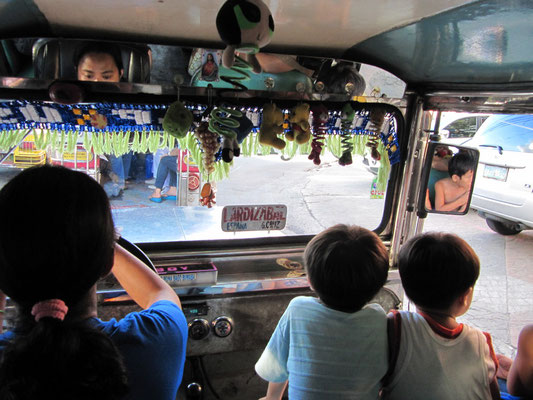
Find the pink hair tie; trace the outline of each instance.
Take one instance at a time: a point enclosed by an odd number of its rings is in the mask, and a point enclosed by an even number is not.
[[[66,305],[63,300],[57,299],[49,299],[37,303],[32,307],[31,314],[35,317],[35,321],[37,322],[44,317],[49,317],[58,319],[63,321],[68,311],[68,307]]]

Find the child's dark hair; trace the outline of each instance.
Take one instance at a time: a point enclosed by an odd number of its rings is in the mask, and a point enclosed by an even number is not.
[[[398,256],[397,265],[406,295],[418,306],[438,310],[446,310],[478,280],[480,269],[480,263],[476,254],[466,241],[454,234],[432,232],[417,236],[409,240],[401,249]]]
[[[308,244],[304,253],[304,262],[310,283],[319,297],[328,307],[345,312],[354,312],[360,309],[375,296],[385,283],[388,275],[389,261],[387,249],[379,238],[374,232],[358,226],[350,226],[339,224],[329,228],[315,236]]]
[[[122,59],[121,52],[120,48],[116,45],[112,43],[102,42],[88,42],[78,48],[74,53],[73,65],[77,69],[80,62],[85,55],[91,53],[104,54],[108,54],[112,56],[119,71],[123,69],[123,64]]]
[[[26,169],[0,189],[0,289],[15,303],[18,314],[13,336],[4,349],[0,364],[0,399],[52,398],[57,399],[119,399],[127,392],[126,371],[116,347],[107,335],[91,326],[82,310],[86,310],[90,290],[99,278],[109,272],[113,264],[115,231],[108,199],[102,187],[88,175],[61,167],[45,165]],[[64,320],[45,316],[37,321],[30,313],[36,303],[50,299],[61,299],[69,309]]]
[[[456,176],[461,177],[469,171],[473,171],[476,167],[474,158],[469,155],[468,153],[464,152],[459,152],[453,156],[450,160],[448,164],[448,168],[449,176],[458,175]]]

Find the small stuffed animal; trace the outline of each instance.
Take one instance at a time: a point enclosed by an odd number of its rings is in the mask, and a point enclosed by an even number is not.
[[[291,114],[289,117],[289,122],[291,123],[291,127],[290,131],[286,133],[287,139],[291,141],[295,140],[298,144],[302,144],[308,142],[311,136],[311,128],[309,123],[310,109],[309,104],[305,103],[300,103],[295,107],[291,110]]]
[[[280,150],[284,148],[286,144],[283,140],[277,137],[277,135],[283,133],[283,112],[273,103],[263,105],[262,121],[259,132],[259,142],[264,145],[269,145]]]
[[[271,40],[274,30],[274,22],[270,11],[266,5],[262,0],[227,0],[217,13],[216,24],[218,32],[222,40],[227,46],[223,54],[222,61],[223,67],[230,68],[234,65],[236,51],[241,53],[248,54],[247,59],[252,65],[255,73],[261,72],[261,68],[255,56],[259,49],[267,45]]]
[[[177,138],[182,138],[186,136],[190,128],[193,121],[193,115],[191,111],[185,107],[184,103],[177,101],[172,103],[167,110],[163,119],[163,127],[164,131],[173,136]]]

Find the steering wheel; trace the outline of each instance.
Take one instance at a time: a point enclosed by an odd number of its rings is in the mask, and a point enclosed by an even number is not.
[[[143,262],[155,272],[157,272],[154,265],[148,256],[137,246],[123,237],[121,236],[117,241],[118,244],[124,248]]]

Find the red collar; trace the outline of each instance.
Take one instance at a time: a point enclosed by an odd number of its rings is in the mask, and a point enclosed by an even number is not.
[[[450,339],[454,339],[458,337],[462,332],[463,328],[463,324],[461,322],[456,328],[452,329],[448,328],[435,321],[432,317],[427,314],[423,312],[418,310],[417,313],[421,315],[426,321],[434,332],[442,337]]]

